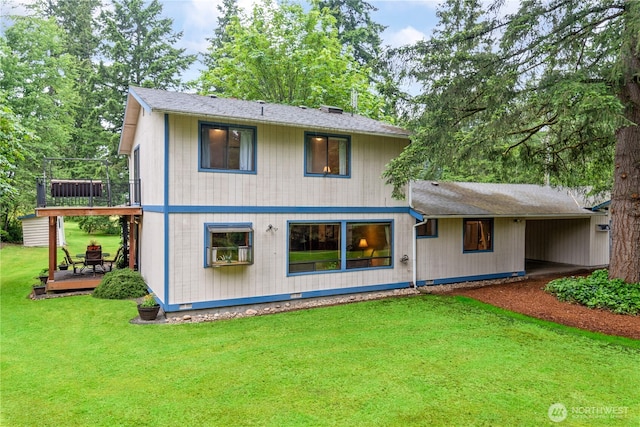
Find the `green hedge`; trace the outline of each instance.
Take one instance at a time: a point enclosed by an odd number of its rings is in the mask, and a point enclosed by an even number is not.
[[[147,286],[143,278],[139,272],[126,268],[112,271],[106,274],[94,291],[93,296],[97,298],[108,299],[121,299],[138,298],[147,294]]]
[[[609,310],[615,313],[636,315],[640,313],[640,283],[627,283],[620,279],[609,279],[607,270],[597,270],[587,277],[573,277],[557,279],[548,283],[545,290],[555,295],[559,300],[578,303],[591,308],[600,308]]]

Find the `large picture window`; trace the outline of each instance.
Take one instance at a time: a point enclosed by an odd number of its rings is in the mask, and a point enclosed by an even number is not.
[[[493,250],[493,219],[464,219],[463,222],[464,244],[463,248],[464,252],[490,251]]]
[[[243,127],[238,127],[223,125],[200,123],[200,168],[204,170],[232,171],[243,172],[255,172],[255,128]]]
[[[290,223],[288,227],[288,257],[290,274],[337,271],[383,267],[391,267],[392,229],[391,222],[362,222],[340,221],[321,223]]]
[[[307,133],[305,136],[305,175],[348,177],[349,173],[350,142],[348,137],[321,135]]]

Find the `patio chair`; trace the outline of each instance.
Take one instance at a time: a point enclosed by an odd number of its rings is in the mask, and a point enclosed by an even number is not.
[[[67,264],[73,267],[73,270],[74,274],[77,274],[79,269],[81,271],[85,266],[84,261],[77,259],[72,258],[72,257],[66,247],[61,248],[65,254],[65,260]]]
[[[113,265],[115,263],[117,267],[117,264],[120,258],[124,256],[123,252],[125,247],[121,246],[120,246],[117,251],[114,257],[110,259],[105,259],[103,260],[105,264],[109,263],[109,271],[112,271]]]
[[[87,250],[85,254],[85,258],[84,263],[86,267],[92,266],[94,274],[96,270],[96,266],[100,266],[103,272],[104,270],[104,261],[101,248],[100,250]]]

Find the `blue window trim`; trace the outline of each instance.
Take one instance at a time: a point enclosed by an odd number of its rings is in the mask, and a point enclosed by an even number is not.
[[[210,268],[213,266],[208,264],[208,255],[207,250],[210,245],[210,237],[209,228],[212,227],[218,229],[222,232],[226,229],[235,228],[247,227],[253,229],[253,223],[212,223],[208,222],[203,225],[204,242],[203,255],[203,268]],[[250,245],[253,246],[254,237],[252,232],[250,235]]]
[[[351,178],[351,137],[348,135],[331,134],[318,132],[305,131],[304,136],[304,176],[307,177],[339,178]],[[315,136],[331,138],[331,137],[342,138],[347,139],[347,167],[348,173],[343,175],[337,175],[318,173],[311,173],[307,172],[307,138],[310,136]]]
[[[224,123],[198,120],[198,172],[217,173],[250,174],[257,174],[257,126],[240,125],[231,123]],[[253,170],[220,169],[214,168],[202,168],[202,127],[204,126],[216,126],[230,128],[250,129],[253,130],[253,157],[254,165]]]
[[[434,221],[434,223],[435,231],[433,235],[426,236],[416,235],[417,240],[418,239],[424,239],[437,238],[439,230],[438,225],[438,219],[436,218],[429,218],[428,221]],[[417,224],[424,221],[425,220],[421,221],[416,220],[416,224]]]
[[[462,225],[463,230],[462,237],[462,246],[464,254],[483,253],[492,252],[494,251],[494,243],[495,237],[494,233],[495,231],[494,222],[494,218],[463,218]],[[466,229],[466,221],[489,221],[491,229],[490,231],[491,245],[490,249],[482,250],[464,250],[464,245]]]
[[[335,220],[293,220],[287,221],[286,244],[286,265],[287,277],[294,276],[321,274],[326,274],[375,270],[382,269],[394,269],[394,219],[375,219],[339,220]],[[290,224],[335,224],[340,223],[341,241],[341,254],[340,269],[319,271],[289,273],[289,244],[290,240],[289,236]],[[365,224],[367,223],[389,223],[391,228],[390,257],[391,261],[389,266],[381,266],[361,268],[346,268],[347,262],[347,224]]]

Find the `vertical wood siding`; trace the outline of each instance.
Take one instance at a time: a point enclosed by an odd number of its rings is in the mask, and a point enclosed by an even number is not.
[[[518,272],[524,271],[524,239],[525,227],[524,222],[514,222],[514,218],[494,218],[493,251],[472,253],[463,253],[463,220],[459,218],[453,219],[447,219],[439,218],[438,223],[438,238],[419,239],[417,243],[417,257],[418,261],[417,276],[419,281],[430,281],[440,279]]]
[[[386,164],[400,153],[407,141],[390,138],[361,135],[351,135],[351,178],[315,177],[304,177],[304,132],[315,130],[264,124],[257,124],[256,174],[213,172],[198,172],[198,118],[171,115],[170,122],[169,172],[170,176],[170,204],[184,206],[374,206],[406,206],[406,202],[392,199],[390,186],[384,184],[381,175]]]
[[[526,220],[526,257],[530,259],[586,266],[590,265],[591,236],[595,231],[595,225],[591,229],[591,221],[589,217],[584,219],[562,219]]]
[[[411,254],[411,235],[407,231],[415,220],[407,214],[388,215],[384,214],[367,215],[289,214],[173,214],[169,216],[170,226],[170,248],[171,252],[169,278],[171,286],[170,304],[183,304],[201,301],[208,301],[334,289],[411,281],[411,269],[398,261],[403,254]],[[393,253],[394,268],[287,276],[287,221],[298,220],[320,221],[335,220],[374,220],[394,220]],[[252,223],[254,231],[254,263],[249,265],[213,268],[204,268],[204,223],[229,223]],[[279,230],[266,232],[268,225],[272,225]]]

